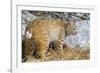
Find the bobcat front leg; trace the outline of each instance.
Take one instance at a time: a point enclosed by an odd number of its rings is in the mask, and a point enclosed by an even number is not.
[[[61,29],[59,36],[58,35],[58,40],[54,41],[54,49],[56,49],[58,54],[60,55],[60,59],[63,60],[64,53],[63,50],[63,44],[65,33],[64,29]]]
[[[56,41],[54,41],[54,48],[57,53],[60,57],[61,60],[63,60],[63,42],[58,40]]]

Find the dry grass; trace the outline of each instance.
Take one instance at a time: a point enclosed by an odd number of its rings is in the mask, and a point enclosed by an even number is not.
[[[83,60],[90,59],[90,49],[74,48],[70,48],[66,47],[65,49],[64,47],[64,53],[63,60]],[[46,58],[47,59],[43,61],[49,61],[56,60],[56,61],[60,60],[60,57],[54,50],[50,49],[47,54]],[[28,60],[25,62],[37,62],[41,61],[41,59],[37,59],[33,57],[28,57]]]

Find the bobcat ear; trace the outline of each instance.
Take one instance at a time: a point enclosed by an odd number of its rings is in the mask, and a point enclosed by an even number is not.
[[[73,24],[74,24],[76,23],[72,21],[68,21],[64,24],[67,26]]]
[[[67,26],[70,25],[70,21],[66,21],[68,22],[65,22],[65,27],[69,27]]]

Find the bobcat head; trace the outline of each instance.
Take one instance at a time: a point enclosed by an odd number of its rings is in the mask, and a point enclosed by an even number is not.
[[[73,35],[77,34],[78,29],[76,25],[75,26],[75,22],[71,21],[67,21],[66,23],[65,21],[65,28],[64,26],[65,30],[65,36],[72,35]]]

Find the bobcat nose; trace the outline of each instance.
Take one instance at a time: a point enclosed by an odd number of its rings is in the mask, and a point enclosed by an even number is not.
[[[74,33],[77,34],[77,32]]]
[[[73,35],[76,35],[77,33],[78,32],[74,32]]]
[[[28,31],[26,31],[26,35],[24,36],[28,39],[31,39],[32,37],[32,33]]]

